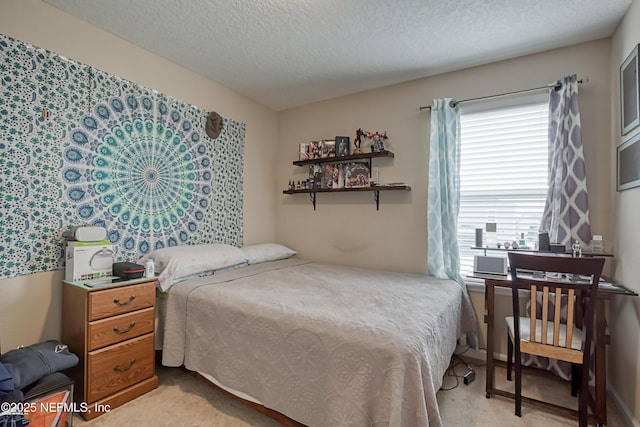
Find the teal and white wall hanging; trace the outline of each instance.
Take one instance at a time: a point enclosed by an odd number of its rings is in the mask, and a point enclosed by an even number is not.
[[[64,264],[62,232],[71,226],[85,224],[105,226],[110,240],[118,247],[117,259],[133,261],[153,249],[169,246],[218,242],[241,246],[243,237],[242,198],[245,124],[223,117],[221,134],[213,140],[204,132],[208,112],[165,95],[37,47],[0,35],[0,279],[61,268]]]

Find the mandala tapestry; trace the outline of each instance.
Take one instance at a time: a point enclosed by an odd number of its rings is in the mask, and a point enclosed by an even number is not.
[[[62,232],[74,225],[97,225],[107,228],[109,240],[118,247],[117,260],[134,261],[151,250],[168,246],[221,242],[241,247],[243,235],[242,202],[242,183],[245,125],[223,117],[222,131],[215,140],[207,136],[205,129],[208,112],[136,84],[0,34],[0,279],[60,268],[64,265]]]

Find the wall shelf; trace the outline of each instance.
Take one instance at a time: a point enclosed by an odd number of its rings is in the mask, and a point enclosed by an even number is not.
[[[293,189],[283,190],[283,194],[300,194],[304,193],[309,194],[314,210],[316,210],[316,193],[343,192],[369,191],[374,193],[376,206],[376,210],[379,210],[380,191],[411,191],[411,186],[402,183],[397,184],[377,185],[362,187],[328,188],[317,188]],[[317,165],[331,163],[347,163],[362,160],[366,160],[369,171],[369,176],[371,179],[372,167],[372,158],[394,158],[394,153],[386,150],[385,151],[373,152],[321,158],[293,161],[293,165],[301,167],[307,165]]]
[[[369,191],[374,192],[374,196],[376,204],[376,210],[379,210],[379,195],[380,191],[411,191],[411,186],[402,184],[404,185],[384,185],[364,187],[339,188],[337,189],[324,189],[320,188],[310,189],[283,190],[283,194],[295,194],[308,193],[310,196],[314,210],[316,210],[316,193],[346,192],[365,191]]]
[[[332,163],[343,163],[351,161],[360,160],[369,160],[369,164],[372,158],[393,158],[395,153],[388,151],[382,151],[380,152],[374,152],[348,155],[344,156],[338,156],[305,160],[293,161],[293,165],[300,166],[317,164]]]

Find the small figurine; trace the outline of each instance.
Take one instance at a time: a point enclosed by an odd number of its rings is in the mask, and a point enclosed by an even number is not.
[[[382,133],[378,132],[372,133],[367,131],[366,137],[372,141],[371,146],[371,152],[381,152],[385,151],[384,141],[387,137],[386,131]]]
[[[573,257],[581,257],[582,255],[582,249],[581,245],[577,239],[573,245],[572,244]]]
[[[360,154],[362,153],[361,148],[362,138],[365,134],[365,133],[360,127],[356,132],[356,137],[354,140],[354,144],[355,148],[353,152],[353,154]]]

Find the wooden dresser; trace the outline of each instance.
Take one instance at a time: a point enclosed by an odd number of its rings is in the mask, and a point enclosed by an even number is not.
[[[155,373],[154,331],[155,323],[155,279],[142,278],[90,288],[79,282],[74,283],[63,281],[62,324],[62,340],[79,359],[79,364],[68,373],[75,381],[74,399],[77,408],[81,408],[83,419],[90,420],[157,387],[158,379]]]

